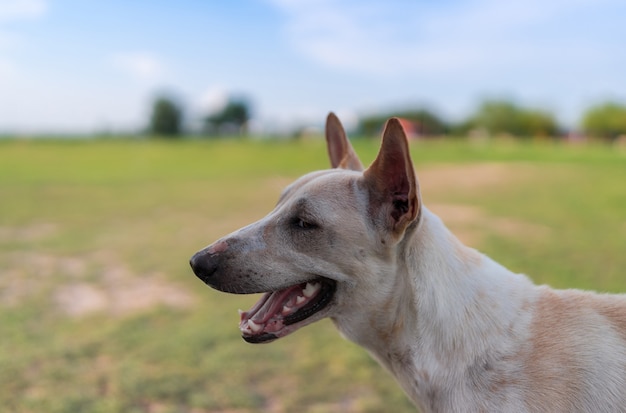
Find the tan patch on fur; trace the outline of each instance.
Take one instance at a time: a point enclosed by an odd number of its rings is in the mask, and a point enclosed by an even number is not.
[[[626,300],[623,296],[603,294],[601,295],[593,295],[589,293],[585,293],[581,298],[584,303],[595,310],[601,315],[607,319],[618,332],[624,341],[626,342]]]
[[[547,406],[551,406],[556,403],[565,409],[568,400],[572,401],[577,391],[577,383],[580,379],[580,375],[573,372],[572,361],[576,359],[576,352],[568,344],[569,332],[566,327],[570,324],[570,318],[577,313],[577,309],[569,303],[565,302],[561,297],[552,291],[546,291],[539,298],[535,304],[535,317],[531,327],[531,344],[525,366],[525,370],[533,398],[528,400],[529,408],[539,411]],[[550,394],[552,399],[557,398],[561,399],[560,403],[556,400],[546,400],[546,394]]]
[[[598,309],[599,313],[608,319],[615,327],[621,336],[624,341],[626,341],[626,316],[625,311],[623,307],[615,307],[607,305]]]

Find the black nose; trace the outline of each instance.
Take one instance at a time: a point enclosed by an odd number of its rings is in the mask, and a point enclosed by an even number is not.
[[[219,261],[215,255],[209,253],[204,250],[202,250],[193,255],[190,261],[190,265],[192,269],[196,276],[206,283],[209,283],[210,279],[217,270]]]

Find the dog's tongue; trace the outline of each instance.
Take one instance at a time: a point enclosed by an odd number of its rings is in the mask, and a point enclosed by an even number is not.
[[[265,293],[257,303],[247,312],[240,311],[240,330],[245,333],[250,334],[256,334],[268,329],[280,329],[283,325],[282,321],[283,317],[293,313],[311,301],[321,289],[321,284],[317,282],[312,283],[304,283],[281,290],[272,292]]]
[[[246,315],[256,323],[264,323],[274,315],[281,311],[286,298],[290,296],[293,292],[299,293],[303,289],[299,286],[294,286],[283,290],[265,293],[262,297]],[[242,318],[243,320],[243,313]]]

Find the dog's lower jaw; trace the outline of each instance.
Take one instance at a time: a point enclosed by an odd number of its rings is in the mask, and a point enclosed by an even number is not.
[[[248,336],[249,335],[242,334],[242,338],[247,342],[252,344],[269,343],[273,342],[279,338],[275,334],[269,333],[263,333],[265,334]]]
[[[265,332],[258,334],[251,334],[242,332],[242,337],[247,343],[254,344],[264,344],[272,342],[293,333],[301,328],[327,317],[327,313],[331,310],[329,306],[301,321],[293,324],[282,327],[279,331],[273,333]]]

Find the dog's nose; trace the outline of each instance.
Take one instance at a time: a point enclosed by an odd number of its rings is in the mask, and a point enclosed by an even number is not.
[[[219,260],[212,254],[206,250],[202,250],[193,255],[190,260],[190,265],[195,275],[206,283],[208,283],[208,281],[217,270]]]
[[[190,261],[190,265],[195,274],[201,279],[206,282],[216,272],[219,265],[220,257],[218,256],[229,248],[229,244],[225,240],[220,240],[193,255]]]

